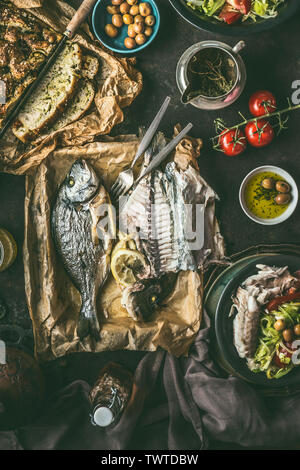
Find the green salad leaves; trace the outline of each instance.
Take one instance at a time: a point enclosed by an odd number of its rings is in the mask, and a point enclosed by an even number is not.
[[[250,18],[251,20],[256,21],[258,17],[266,19],[276,17],[278,13],[278,7],[286,0],[252,0],[251,10],[247,15],[243,15],[242,22]],[[188,6],[194,10],[199,12],[207,16],[212,17],[212,16],[221,21],[219,14],[226,3],[226,0],[185,0]]]
[[[291,349],[291,345],[287,345],[283,340],[282,332],[275,329],[274,325],[277,320],[282,320],[287,328],[293,329],[295,325],[300,324],[300,302],[291,302],[278,307],[278,311],[262,315],[260,320],[259,337],[259,343],[253,359],[249,360],[248,365],[252,372],[265,372],[269,379],[279,378],[287,374],[294,366],[292,359],[295,350]]]

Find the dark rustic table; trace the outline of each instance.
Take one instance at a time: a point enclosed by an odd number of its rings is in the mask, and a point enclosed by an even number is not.
[[[289,127],[267,148],[258,150],[250,148],[240,157],[230,158],[212,150],[209,139],[214,135],[214,119],[222,116],[230,125],[239,122],[238,110],[247,115],[248,109],[247,105],[250,94],[259,89],[269,89],[277,96],[279,105],[285,105],[292,92],[291,84],[295,80],[300,80],[300,54],[299,36],[300,14],[281,26],[269,32],[243,38],[248,45],[242,52],[248,75],[246,87],[240,99],[228,109],[214,112],[201,111],[189,105],[185,106],[181,104],[175,78],[176,64],[182,53],[194,43],[208,39],[215,39],[223,41],[233,46],[239,39],[214,35],[203,31],[198,30],[179,17],[167,0],[156,0],[160,9],[162,22],[160,31],[153,44],[137,57],[137,68],[143,73],[144,85],[142,93],[125,113],[124,122],[113,130],[113,135],[124,133],[135,133],[140,125],[149,125],[156,111],[167,95],[173,99],[160,128],[169,136],[172,135],[173,126],[178,122],[185,124],[190,121],[194,123],[192,136],[204,138],[204,146],[200,160],[200,172],[219,194],[221,200],[218,210],[222,232],[225,238],[229,254],[260,244],[287,242],[300,242],[300,206],[288,221],[278,226],[267,227],[256,224],[246,217],[239,205],[238,192],[241,181],[248,172],[258,166],[266,164],[278,165],[291,173],[298,182],[300,177],[300,111],[290,115]],[[24,218],[23,211],[25,178],[0,174],[0,226],[9,230],[15,236],[19,249],[17,260],[12,267],[0,275],[0,298],[9,299],[13,297],[20,302],[25,301],[22,253]],[[92,382],[101,364],[112,358],[134,369],[143,353],[105,353],[89,357],[89,367],[86,368],[87,360],[81,354],[70,357],[59,368],[54,364],[48,367],[48,376],[55,388],[76,378],[82,378]],[[72,5],[77,6],[81,0],[73,0]]]

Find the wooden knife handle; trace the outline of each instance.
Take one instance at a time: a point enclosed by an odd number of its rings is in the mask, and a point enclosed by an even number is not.
[[[84,21],[95,4],[97,0],[84,0],[79,8],[71,20],[66,29],[65,34],[70,38],[74,35],[76,31],[82,23]]]

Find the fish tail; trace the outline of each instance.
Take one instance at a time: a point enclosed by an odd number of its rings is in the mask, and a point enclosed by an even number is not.
[[[82,304],[79,316],[77,328],[77,334],[81,340],[90,335],[95,339],[99,340],[100,336],[100,325],[98,320],[97,315],[96,305],[91,303],[89,299],[87,299],[82,301]]]

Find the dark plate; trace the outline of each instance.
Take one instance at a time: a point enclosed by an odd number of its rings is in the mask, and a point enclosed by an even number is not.
[[[250,276],[257,272],[256,264],[264,264],[278,267],[288,265],[291,272],[299,270],[300,264],[300,256],[294,255],[274,255],[262,257],[259,261],[253,261],[237,274],[228,284],[224,290],[219,300],[215,317],[215,330],[217,343],[223,360],[237,375],[245,380],[254,384],[273,389],[285,387],[293,387],[300,384],[300,367],[296,367],[288,374],[279,379],[268,380],[264,373],[254,373],[249,370],[245,360],[240,358],[233,343],[233,317],[229,318],[229,314],[232,304],[231,296],[242,283]]]
[[[287,3],[282,5],[278,10],[277,18],[264,20],[264,19],[257,20],[256,22],[248,21],[242,24],[227,25],[219,22],[218,20],[204,16],[194,11],[186,5],[185,0],[169,0],[171,4],[179,14],[181,16],[187,21],[199,29],[226,36],[239,36],[239,37],[251,34],[255,34],[272,28],[282,23],[291,17],[296,13],[300,6],[299,0],[287,0]]]

